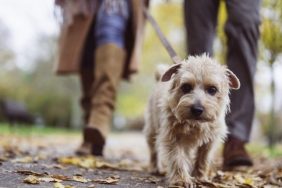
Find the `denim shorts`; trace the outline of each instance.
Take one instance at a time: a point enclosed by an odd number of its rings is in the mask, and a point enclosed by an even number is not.
[[[123,48],[125,47],[125,34],[130,14],[130,8],[131,8],[129,0],[100,0],[100,6],[98,12],[97,12],[95,29],[94,33],[96,46],[97,47],[101,45],[109,43],[113,43],[117,45],[118,47]]]

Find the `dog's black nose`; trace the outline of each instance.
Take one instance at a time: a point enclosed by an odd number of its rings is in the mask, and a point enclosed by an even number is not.
[[[194,117],[198,117],[203,113],[204,109],[203,106],[199,105],[194,105],[191,107],[191,111],[192,115],[196,116]]]

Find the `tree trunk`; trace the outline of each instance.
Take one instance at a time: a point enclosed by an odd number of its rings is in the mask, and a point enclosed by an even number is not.
[[[271,100],[272,98],[271,104],[270,117],[269,124],[268,139],[268,143],[270,148],[273,148],[275,143],[275,130],[276,126],[275,111],[275,106],[276,98],[275,93],[276,89],[275,82],[274,65],[274,61],[275,59],[273,56],[270,61],[271,75]]]

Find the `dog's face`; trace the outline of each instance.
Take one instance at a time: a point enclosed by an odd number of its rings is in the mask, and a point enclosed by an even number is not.
[[[217,63],[212,59],[204,55],[202,56],[190,57],[185,61],[180,64],[173,65],[162,75],[162,81],[170,81],[170,89],[168,99],[168,106],[179,122],[185,122],[189,121],[190,123],[197,124],[205,122],[214,122],[221,114],[225,114],[229,104],[229,89],[237,89],[240,87],[240,83],[237,77],[229,70],[224,66]]]

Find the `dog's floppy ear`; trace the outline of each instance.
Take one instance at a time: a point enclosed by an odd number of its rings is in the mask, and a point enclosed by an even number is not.
[[[178,68],[179,69],[181,65],[181,63],[177,63],[179,64],[175,64],[173,65],[162,75],[161,80],[163,82],[169,81],[170,80],[172,75],[177,72]]]
[[[240,88],[240,82],[238,78],[231,70],[227,69],[227,73],[229,80],[229,85],[231,89],[235,89],[236,90]]]

